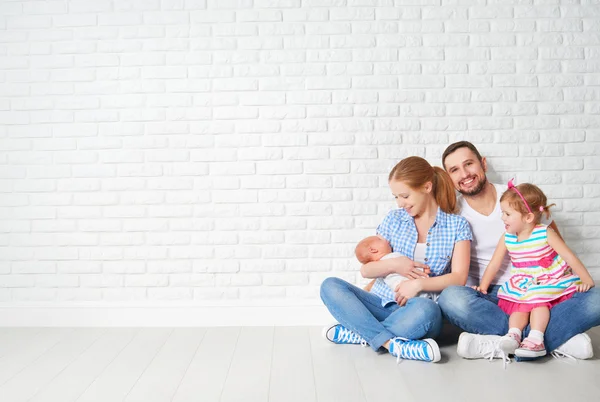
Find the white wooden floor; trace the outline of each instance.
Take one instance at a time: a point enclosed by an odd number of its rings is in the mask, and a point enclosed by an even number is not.
[[[253,401],[344,402],[362,401],[377,402],[402,401],[503,401],[517,399],[528,401],[600,401],[600,358],[575,363],[547,358],[542,361],[513,363],[504,370],[500,361],[469,361],[458,358],[455,351],[456,332],[452,331],[441,341],[443,360],[436,364],[408,361],[397,364],[391,355],[374,353],[370,349],[352,345],[334,345],[321,338],[320,327],[231,327],[219,328],[94,329],[30,328],[0,328],[0,401],[71,402],[116,402]],[[600,356],[600,327],[589,332],[594,344],[596,356]]]

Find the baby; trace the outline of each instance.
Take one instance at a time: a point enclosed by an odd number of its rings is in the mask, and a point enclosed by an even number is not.
[[[393,258],[401,257],[402,255],[396,252],[392,252],[390,244],[385,240],[377,236],[369,236],[358,243],[355,250],[355,254],[358,260],[363,264],[370,262]],[[395,273],[387,275],[384,279],[384,281],[389,288],[393,291],[395,291],[397,285],[401,282],[407,279],[407,278],[399,274]]]

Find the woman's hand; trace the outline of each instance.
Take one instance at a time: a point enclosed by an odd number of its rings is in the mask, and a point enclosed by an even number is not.
[[[428,277],[430,272],[430,268],[426,265],[412,260],[407,257],[404,256],[400,257],[394,258],[389,261],[394,261],[394,271],[399,274],[409,279],[416,279]]]
[[[403,281],[398,284],[395,290],[395,299],[398,305],[403,306],[407,303],[408,299],[416,296],[422,289],[422,284],[420,280],[406,280],[408,281]]]
[[[471,287],[471,288],[477,291],[482,293],[483,294],[487,294],[487,288],[489,287],[484,287],[480,285],[478,286],[474,286],[476,285],[472,286]]]
[[[596,285],[594,283],[593,280],[591,283],[589,282],[584,281],[582,284],[577,285],[577,292],[586,292]]]

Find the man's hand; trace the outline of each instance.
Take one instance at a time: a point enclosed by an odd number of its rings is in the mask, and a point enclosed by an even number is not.
[[[394,261],[394,268],[395,272],[409,279],[416,279],[428,277],[430,273],[430,268],[426,265],[412,260],[407,257],[404,256],[395,258],[391,259],[391,261]]]
[[[398,305],[403,306],[407,303],[408,299],[416,296],[422,289],[422,285],[420,280],[410,280],[401,282],[396,286],[395,293],[395,299]]]

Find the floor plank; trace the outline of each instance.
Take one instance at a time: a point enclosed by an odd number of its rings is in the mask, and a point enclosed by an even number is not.
[[[127,395],[148,366],[157,354],[168,338],[172,331],[170,328],[162,328],[158,329],[141,329],[130,343],[125,348],[105,369],[84,392],[76,401],[81,402],[115,402],[122,401]]]
[[[413,394],[411,388],[407,382],[396,362],[396,358],[387,353],[376,353],[369,348],[365,348],[358,345],[350,345],[349,349],[359,380],[367,401],[374,402],[402,400],[404,402],[413,402],[417,400]]]
[[[37,335],[41,330],[41,328],[0,328],[0,358],[4,356],[11,351],[17,349],[21,348],[21,345],[25,345],[31,342],[31,339]]]
[[[33,397],[30,402],[71,402],[77,399],[102,372],[119,354],[131,341],[139,330],[128,328],[112,328],[106,330],[104,334],[87,350],[77,359],[56,377],[53,380],[49,385],[44,388]]]
[[[275,327],[269,396],[269,401],[304,402],[317,402],[313,365],[311,354],[310,337],[308,328],[304,327]]]
[[[351,355],[352,349],[359,346],[353,345],[336,345],[329,342],[324,339],[321,334],[321,328],[312,327],[309,329],[311,345],[311,350],[315,376],[315,382],[318,400],[322,401],[366,402],[366,398],[357,372]]]
[[[214,328],[208,328],[171,402],[219,402],[222,393],[239,335],[241,331],[239,327],[218,327]]]
[[[49,349],[37,359],[0,387],[0,393],[3,401],[19,402],[23,402],[27,401],[35,395],[39,390],[45,386],[56,376],[83,353],[101,336],[105,329],[87,328],[73,331]]]
[[[335,345],[322,338],[320,327],[222,327],[218,328],[68,329],[0,329],[0,342],[4,342],[5,355],[0,358],[0,402],[137,402],[229,402],[233,401],[372,402],[390,401],[421,402],[434,400],[476,402],[484,398],[486,402],[504,402],[515,391],[522,400],[558,400],[597,401],[600,391],[597,375],[600,371],[600,359],[596,357],[585,361],[547,357],[533,362],[513,362],[504,369],[501,360],[465,360],[456,355],[456,336],[439,340],[443,360],[436,364],[414,361],[397,361],[390,355],[356,345]],[[600,356],[600,327],[589,330],[596,356]]]
[[[221,397],[221,402],[263,402],[268,400],[273,344],[274,327],[243,327],[237,342],[228,374]]]
[[[175,393],[205,333],[205,329],[185,328],[174,330],[168,340],[137,382],[125,399],[125,402],[157,402],[170,401]]]
[[[4,384],[11,378],[27,367],[47,351],[71,333],[74,332],[74,329],[68,328],[47,328],[36,332],[34,336],[29,337],[16,345],[0,359],[0,385]]]

